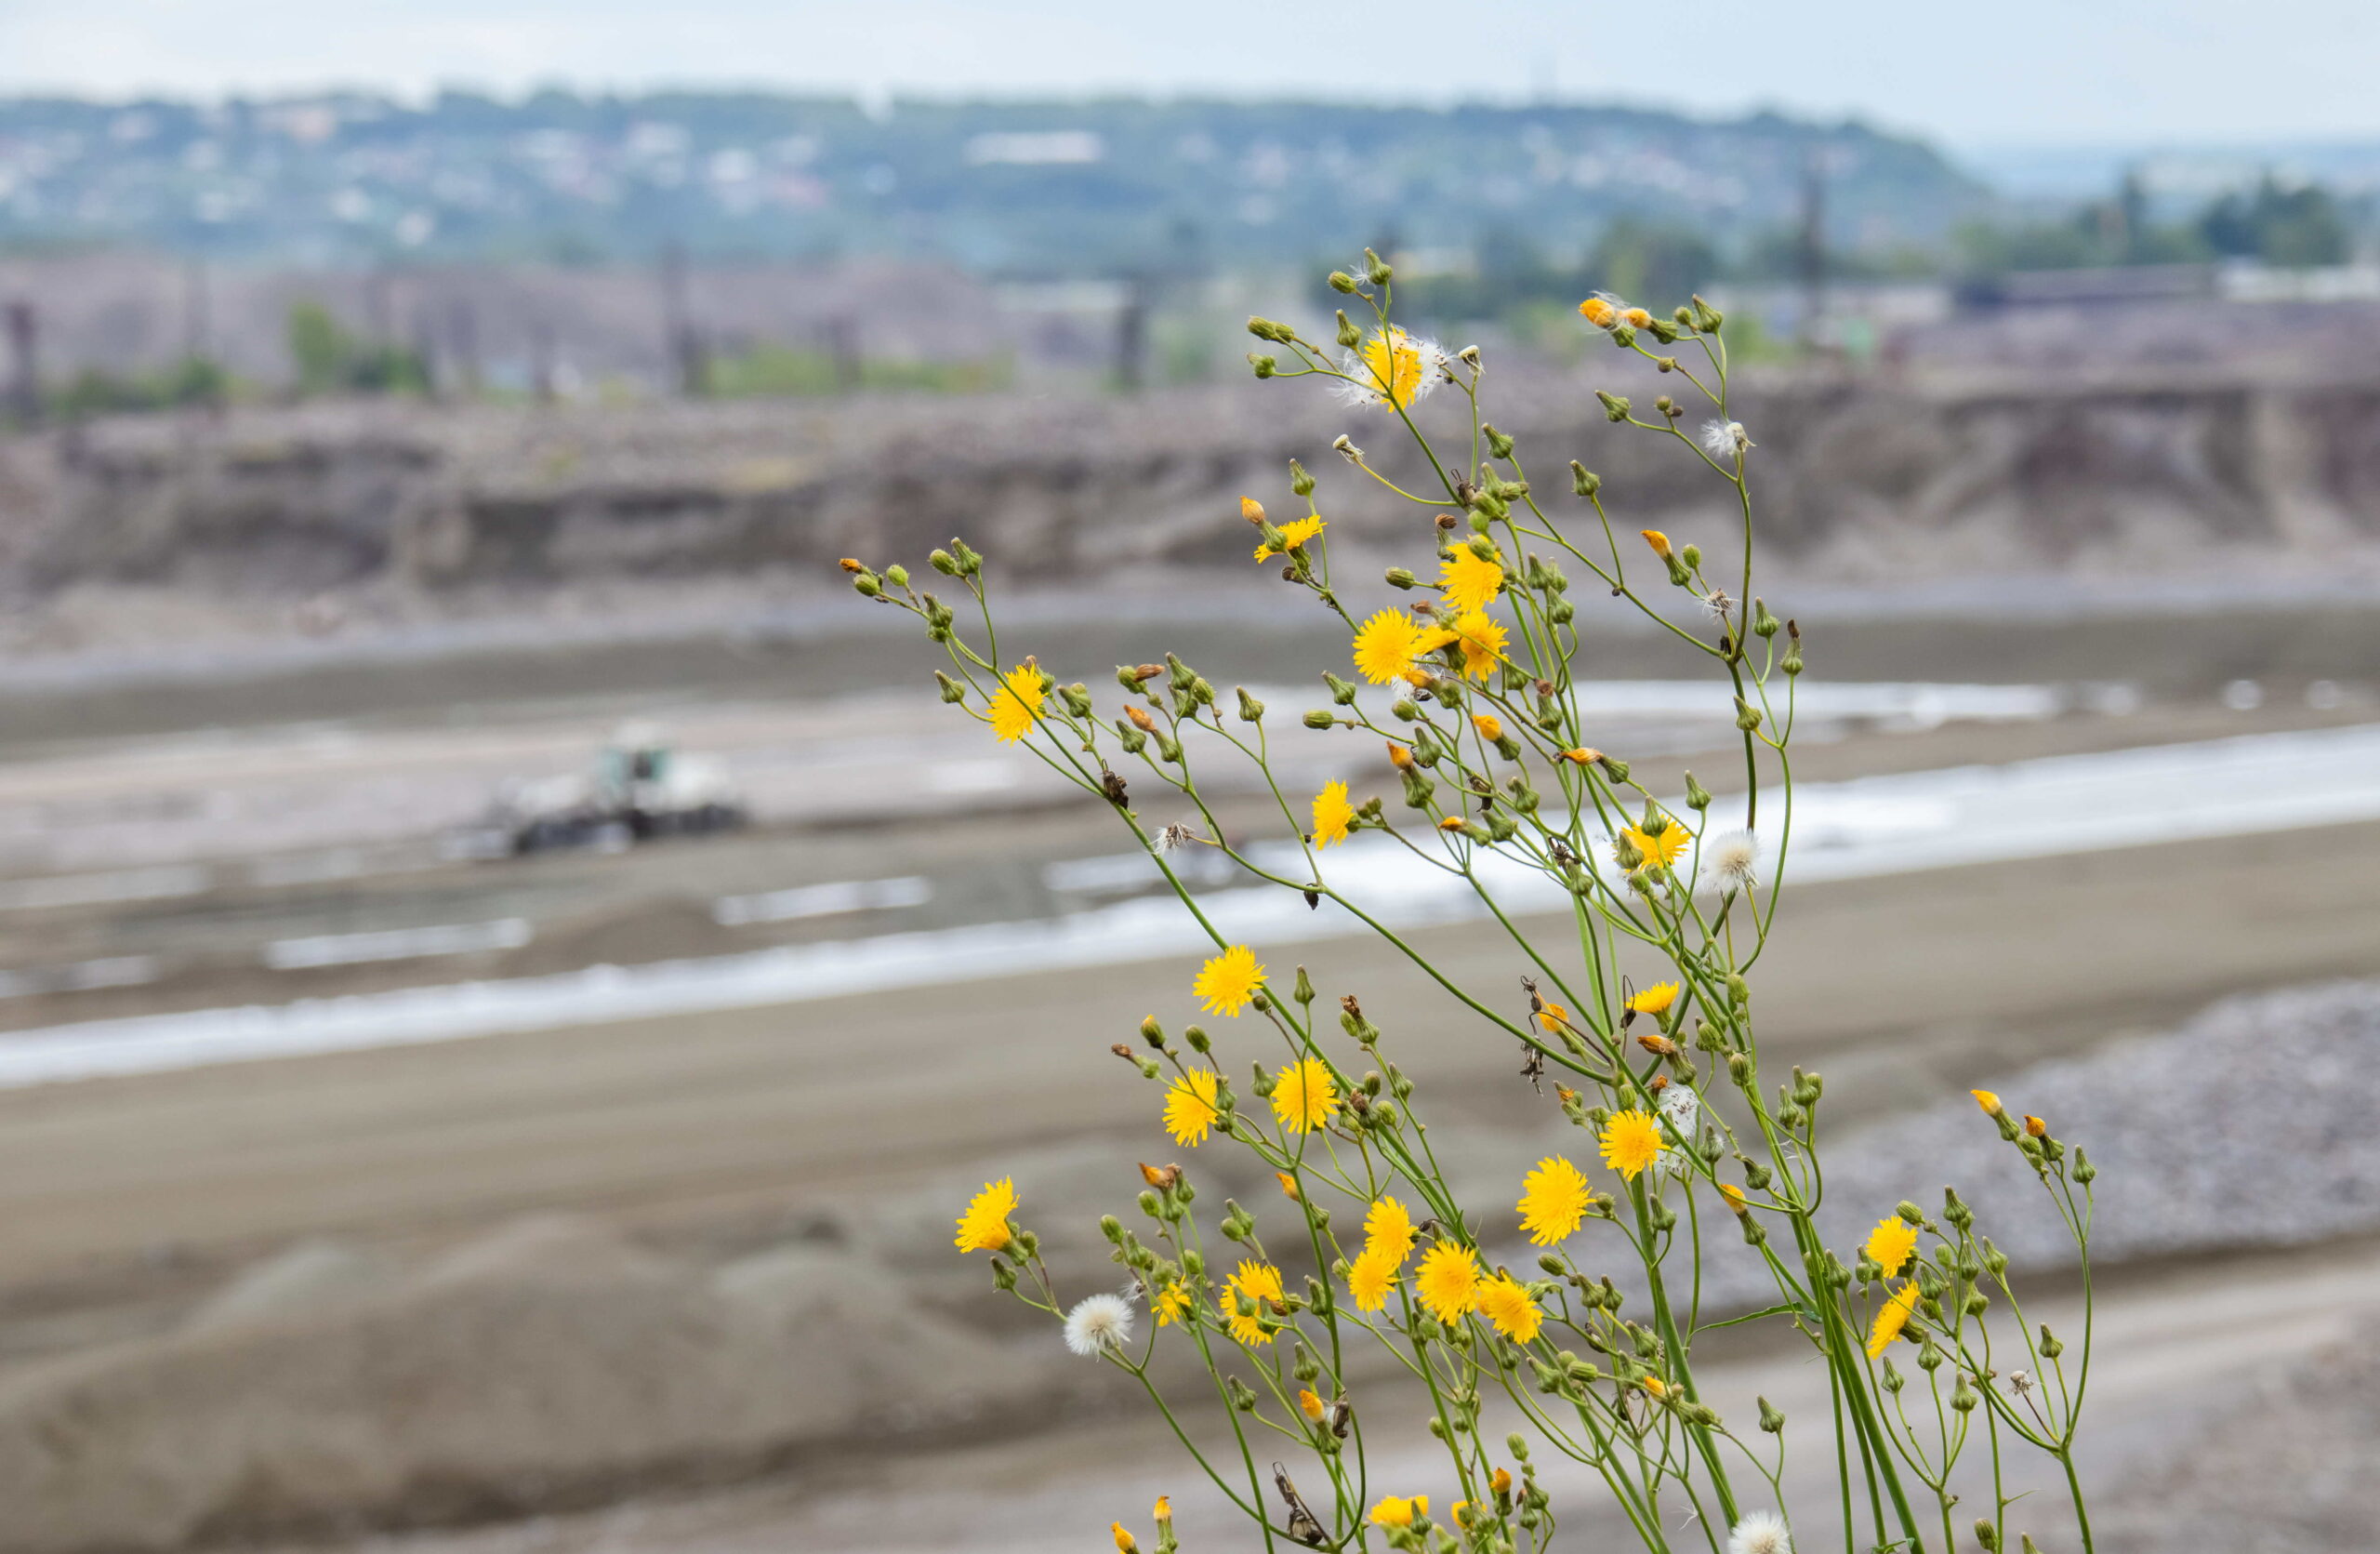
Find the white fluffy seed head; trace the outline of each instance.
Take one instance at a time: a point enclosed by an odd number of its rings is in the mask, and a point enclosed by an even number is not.
[[[1755,833],[1748,830],[1737,830],[1720,836],[1708,844],[1705,856],[1709,866],[1726,887],[1744,888],[1753,883],[1761,856],[1760,843]]]
[[[1715,458],[1733,458],[1752,445],[1741,422],[1713,419],[1705,423],[1701,430],[1702,446]]]
[[[1727,1554],[1792,1554],[1792,1543],[1787,1524],[1778,1513],[1764,1510],[1748,1513],[1736,1523],[1727,1543]]]
[[[1064,1335],[1067,1348],[1077,1356],[1094,1358],[1105,1352],[1119,1351],[1131,1341],[1135,1315],[1130,1303],[1118,1295],[1103,1293],[1086,1297],[1071,1309],[1064,1320]]]

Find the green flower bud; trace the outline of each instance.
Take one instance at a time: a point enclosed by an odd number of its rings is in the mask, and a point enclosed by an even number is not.
[[[1246,358],[1251,367],[1254,377],[1260,379],[1266,379],[1276,375],[1277,368],[1277,360],[1273,355],[1250,352]]]
[[[1309,711],[1302,717],[1303,727],[1317,730],[1327,730],[1336,726],[1337,720],[1334,714],[1328,710],[1317,709]]]
[[[1238,687],[1236,692],[1238,718],[1243,722],[1255,723],[1261,720],[1264,710],[1263,702],[1250,695],[1245,687]]]
[[[1570,460],[1570,468],[1573,474],[1575,494],[1583,498],[1592,498],[1598,492],[1602,482],[1599,475],[1584,467],[1579,460]]]
[[[1756,1399],[1759,1410],[1759,1428],[1773,1435],[1781,1434],[1787,1418],[1782,1412],[1776,1409],[1764,1395]]]
[[[1485,424],[1481,430],[1487,441],[1491,457],[1501,459],[1509,459],[1515,446],[1514,440],[1491,424]]]
[[[1360,344],[1363,337],[1361,331],[1342,310],[1336,312],[1336,341],[1342,348],[1353,349]]]
[[[1342,294],[1353,294],[1356,291],[1357,283],[1352,275],[1341,271],[1333,271],[1329,275],[1328,282],[1331,289]]]
[[[951,553],[944,550],[937,549],[930,553],[929,562],[934,570],[947,576],[959,576],[959,565]]]
[[[1299,460],[1292,458],[1289,461],[1290,475],[1290,484],[1293,493],[1302,498],[1311,495],[1316,485],[1315,478],[1304,469]]]
[[[1712,801],[1712,797],[1696,779],[1690,770],[1685,774],[1687,804],[1697,811],[1707,809]]]
[[[965,695],[965,689],[963,685],[943,671],[936,670],[935,674],[942,702],[948,704],[957,704],[962,702]]]
[[[1594,394],[1602,404],[1608,419],[1615,424],[1628,419],[1631,407],[1629,399],[1598,389]]]
[[[1390,585],[1402,591],[1410,591],[1416,584],[1415,575],[1408,569],[1402,567],[1390,567],[1385,574],[1385,579]]]

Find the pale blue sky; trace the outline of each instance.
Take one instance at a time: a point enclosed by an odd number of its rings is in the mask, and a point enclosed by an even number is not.
[[[215,93],[351,84],[417,92],[444,82],[510,91],[553,80],[580,86],[730,85],[942,93],[1129,90],[1321,94],[1409,100],[1527,94],[1539,86],[1723,113],[1762,104],[1860,114],[1960,144],[2380,138],[2380,0],[2306,0],[2254,6],[2232,0],[1996,0],[1989,5],[1912,0],[1209,0],[1175,7],[1091,0],[0,0],[0,90]]]

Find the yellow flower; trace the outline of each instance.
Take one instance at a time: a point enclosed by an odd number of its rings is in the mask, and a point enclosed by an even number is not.
[[[1425,367],[1422,350],[1404,330],[1392,326],[1383,331],[1376,331],[1363,345],[1360,359],[1361,369],[1354,375],[1376,400],[1402,408],[1409,407],[1421,390]]]
[[[1289,1173],[1276,1171],[1276,1180],[1284,1196],[1294,1202],[1302,1200],[1302,1194],[1296,1177]]]
[[[1656,1162],[1667,1146],[1659,1125],[1649,1114],[1632,1109],[1614,1114],[1605,1125],[1598,1143],[1604,1162],[1631,1180]]]
[[[1137,1545],[1133,1534],[1118,1521],[1111,1523],[1111,1533],[1117,1554],[1137,1554]]]
[[[1244,520],[1253,525],[1259,525],[1263,523],[1266,515],[1263,507],[1255,498],[1242,497],[1239,500],[1240,512]]]
[[[1466,547],[1457,550],[1441,563],[1441,596],[1458,614],[1482,610],[1501,593],[1506,577],[1500,564],[1481,557]]]
[[[1012,1238],[1007,1222],[1019,1202],[1012,1178],[1004,1178],[987,1185],[975,1195],[957,1220],[956,1247],[962,1254],[977,1251],[997,1251],[1006,1246]]]
[[[2004,1109],[2000,1096],[1995,1093],[1986,1090],[1971,1090],[1971,1094],[1985,1113],[1996,1119],[2003,1113]]]
[[[1290,1133],[1308,1133],[1326,1124],[1335,1109],[1339,1096],[1328,1068],[1319,1059],[1308,1058],[1277,1071],[1272,1104],[1276,1118]]]
[[[1538,1012],[1536,1017],[1540,1029],[1549,1033],[1554,1033],[1567,1026],[1570,1016],[1566,1006],[1547,1001]]]
[[[1389,1293],[1396,1284],[1404,1253],[1402,1248],[1386,1245],[1373,1245],[1358,1255],[1350,1266],[1347,1278],[1349,1292],[1360,1311],[1377,1311],[1384,1306]]]
[[[1474,714],[1472,721],[1481,738],[1490,743],[1496,743],[1503,737],[1503,732],[1499,719],[1491,714]]]
[[[1171,1324],[1185,1318],[1191,1309],[1192,1300],[1186,1285],[1174,1283],[1158,1292],[1152,1300],[1152,1308],[1157,1317],[1157,1325],[1161,1327]]]
[[[1421,1304],[1442,1322],[1452,1324],[1476,1307],[1480,1272],[1474,1251],[1442,1241],[1426,1251],[1417,1268],[1415,1292]]]
[[[1591,297],[1579,304],[1579,313],[1593,325],[1599,328],[1609,328],[1619,320],[1619,310],[1610,302],[1600,297]]]
[[[1732,1183],[1722,1182],[1717,1184],[1717,1189],[1732,1212],[1740,1216],[1749,1213],[1749,1201],[1743,1189]]]
[[[1665,1397],[1668,1389],[1665,1382],[1657,1375],[1648,1375],[1642,1378],[1639,1384],[1646,1395],[1657,1400]]]
[[[1880,1220],[1866,1241],[1863,1250],[1888,1276],[1898,1274],[1914,1251],[1919,1239],[1917,1230],[1896,1215]]]
[[[1219,1306],[1233,1338],[1244,1346],[1269,1345],[1274,1339],[1255,1317],[1242,1313],[1237,1303],[1243,1297],[1261,1306],[1282,1299],[1283,1287],[1279,1270],[1270,1265],[1244,1260],[1219,1295]]]
[[[1154,1506],[1153,1518],[1162,1526],[1172,1521],[1172,1509],[1170,1500],[1170,1496],[1160,1495]]]
[[[1646,831],[1637,825],[1629,825],[1620,833],[1641,854],[1641,860],[1630,873],[1640,873],[1650,870],[1670,868],[1683,855],[1690,839],[1684,828],[1673,820],[1657,833]]]
[[[1323,1417],[1326,1410],[1323,1401],[1311,1388],[1301,1388],[1297,1399],[1299,1409],[1309,1420],[1319,1423]]]
[[[1677,982],[1664,982],[1655,984],[1639,991],[1628,1000],[1627,1007],[1633,1012],[1658,1016],[1667,1011],[1673,1004],[1680,990]]]
[[[1517,1343],[1528,1343],[1538,1335],[1542,1324],[1542,1314],[1522,1283],[1501,1274],[1480,1284],[1476,1300],[1477,1309],[1502,1335]]]
[[[1418,1517],[1427,1517],[1430,1496],[1424,1494],[1408,1497],[1383,1496],[1370,1512],[1370,1520],[1374,1524],[1387,1526],[1408,1526]]]
[[[1255,550],[1254,560],[1262,562],[1270,555],[1296,550],[1318,537],[1327,525],[1324,519],[1313,516],[1280,526],[1281,543],[1276,547],[1261,543]]]
[[[992,694],[990,716],[993,731],[1001,742],[1013,742],[1032,732],[1044,700],[1040,671],[1034,661],[1030,659],[1008,672],[1000,689]]]
[[[1641,329],[1649,326],[1652,321],[1652,316],[1648,311],[1640,307],[1630,307],[1620,311],[1620,319],[1633,327]]]
[[[1462,614],[1453,627],[1455,640],[1460,644],[1465,675],[1470,679],[1485,682],[1506,657],[1507,631],[1483,611],[1475,610]]]
[[[1512,1477],[1508,1469],[1500,1467],[1495,1468],[1491,1476],[1490,1486],[1493,1493],[1500,1496],[1509,1494],[1512,1485]]]
[[[1408,614],[1395,610],[1382,610],[1369,617],[1358,631],[1353,644],[1353,664],[1368,682],[1385,685],[1401,679],[1416,654],[1419,627]]]
[[[1578,1167],[1561,1156],[1549,1156],[1525,1176],[1524,1192],[1516,1206],[1521,1216],[1522,1228],[1537,1246],[1554,1245],[1577,1230],[1592,1202],[1592,1192]]]
[[[1866,1346],[1868,1356],[1872,1359],[1880,1357],[1887,1348],[1900,1336],[1914,1309],[1920,1294],[1914,1282],[1905,1284],[1878,1310]]]
[[[1666,534],[1661,531],[1647,528],[1639,532],[1657,555],[1666,560],[1672,555],[1672,544]]]
[[[1194,990],[1206,1012],[1235,1017],[1251,1002],[1264,977],[1264,971],[1247,946],[1231,946],[1223,954],[1206,961],[1194,983]]]
[[[1450,1508],[1450,1514],[1457,1526],[1467,1529],[1471,1526],[1472,1504],[1469,1500],[1456,1501]]]
[[[1218,1076],[1210,1070],[1190,1069],[1169,1085],[1163,1103],[1163,1124],[1174,1143],[1193,1148],[1202,1144],[1220,1114],[1218,1104]]]
[[[1402,1261],[1414,1238],[1414,1224],[1408,1210],[1395,1198],[1384,1196],[1371,1202],[1366,1216],[1366,1253],[1393,1250],[1392,1267]]]
[[[1316,844],[1325,846],[1345,841],[1357,813],[1349,800],[1347,784],[1342,780],[1328,783],[1312,802],[1313,838]]]

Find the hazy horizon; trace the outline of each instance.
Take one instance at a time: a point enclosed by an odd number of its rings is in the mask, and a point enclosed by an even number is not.
[[[0,93],[217,98],[355,88],[416,99],[443,87],[513,96],[551,84],[587,91],[714,90],[819,91],[861,97],[1298,97],[1436,104],[1547,97],[1728,116],[1771,108],[1801,117],[1851,117],[1959,148],[2236,146],[2380,139],[2380,116],[2360,62],[2380,55],[2380,8],[2348,0],[2307,0],[2295,9],[2296,33],[2324,46],[2295,50],[2287,75],[2241,67],[2273,51],[2269,17],[2211,0],[2136,4],[2011,0],[1988,23],[1861,0],[1813,0],[1790,11],[1744,0],[1689,0],[1656,33],[1612,5],[1489,0],[1464,10],[1458,29],[1419,0],[1379,0],[1362,12],[1264,0],[1213,0],[1196,25],[1154,28],[1088,0],[990,8],[947,0],[830,0],[776,8],[750,0],[687,0],[658,28],[626,0],[419,0],[325,10],[278,0],[20,0],[0,15]]]

